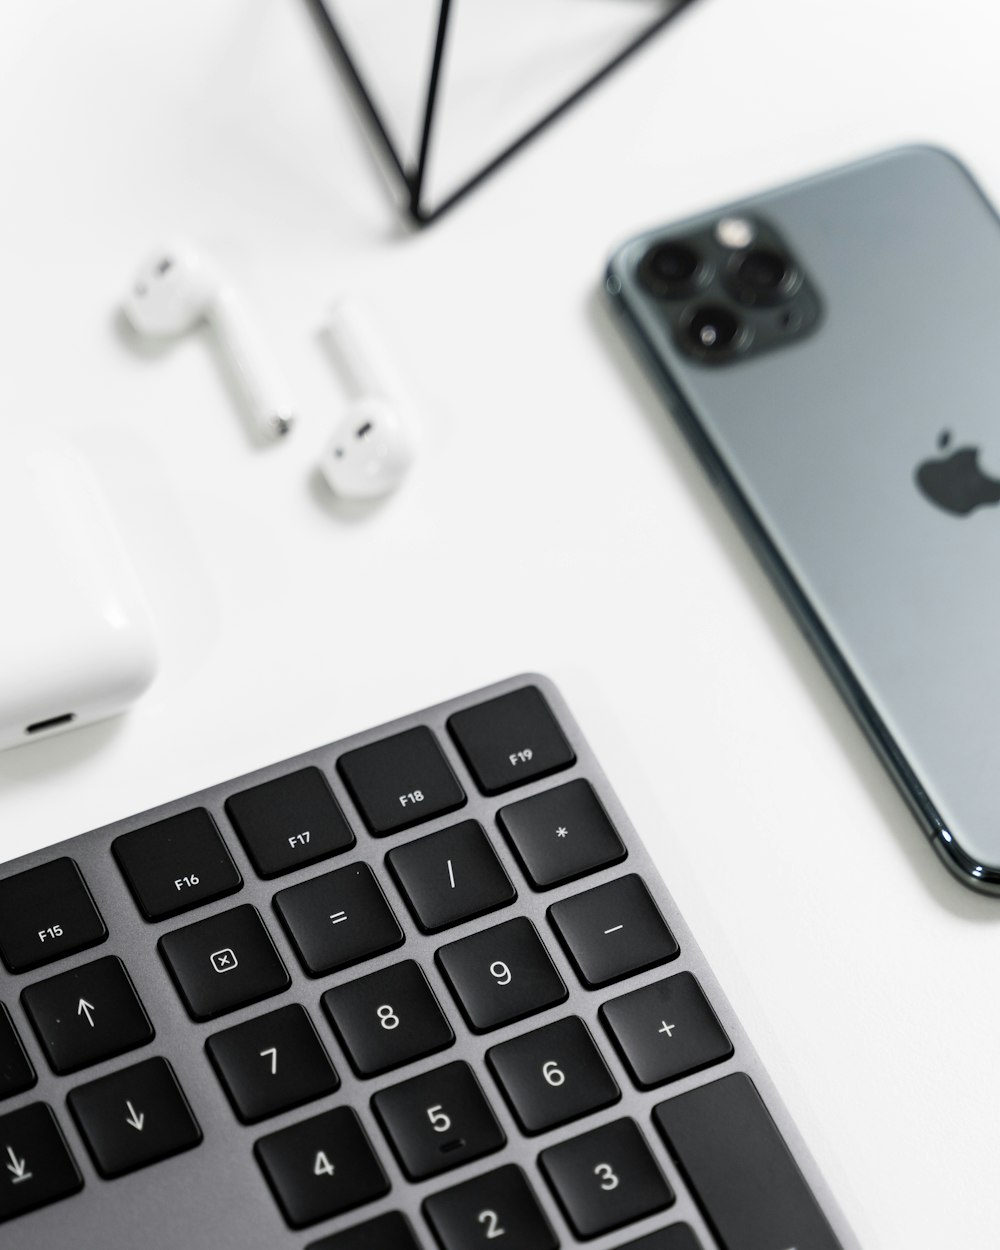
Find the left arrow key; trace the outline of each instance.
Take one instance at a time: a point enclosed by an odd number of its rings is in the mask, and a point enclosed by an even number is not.
[[[82,1188],[82,1178],[51,1109],[46,1103],[37,1102],[0,1117],[0,1203],[0,1222],[68,1196]]]
[[[70,1073],[148,1043],[154,1037],[154,1030],[121,960],[114,956],[108,956],[29,986],[21,993],[22,1003],[51,1066],[57,1074]]]

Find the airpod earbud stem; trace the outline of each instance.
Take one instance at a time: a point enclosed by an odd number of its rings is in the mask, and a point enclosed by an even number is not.
[[[123,304],[126,317],[140,334],[172,339],[206,323],[214,333],[219,350],[243,397],[246,410],[258,435],[270,441],[287,433],[294,419],[294,411],[283,379],[267,345],[253,323],[239,297],[212,260],[187,243],[177,242],[149,257],[132,284]]]
[[[207,317],[216,331],[219,345],[244,396],[249,413],[259,434],[264,438],[273,439],[288,433],[294,421],[294,409],[282,378],[267,346],[232,289],[225,285],[220,288]]]

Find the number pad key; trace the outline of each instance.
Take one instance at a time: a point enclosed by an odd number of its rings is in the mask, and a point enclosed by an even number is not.
[[[52,1111],[46,1103],[36,1102],[0,1117],[0,1145],[3,1149],[0,1177],[0,1223],[73,1194],[82,1188],[83,1180]]]
[[[288,1223],[294,1228],[301,1228],[350,1210],[381,1197],[389,1191],[389,1183],[355,1112],[347,1107],[340,1107],[260,1139],[254,1147],[256,1157]]]
[[[36,1082],[36,1075],[18,1036],[6,1007],[0,1003],[0,1101],[32,1087]]]
[[[617,1102],[621,1096],[619,1088],[585,1025],[577,1017],[569,1017],[492,1048],[485,1056],[524,1133],[536,1134],[566,1123]]]
[[[238,1117],[245,1123],[251,1123],[293,1108],[332,1092],[338,1088],[339,1080],[309,1015],[300,1004],[290,1004],[268,1014],[235,1026],[206,1039],[206,1049]]]
[[[392,850],[386,859],[421,929],[426,933],[432,933],[501,908],[515,901],[516,891],[478,822],[469,820]]]
[[[305,1250],[421,1250],[408,1220],[400,1212],[390,1212],[365,1223],[310,1244]]]
[[[51,1066],[57,1074],[69,1073],[148,1043],[154,1037],[154,1031],[124,967],[118,957],[108,956],[27,987],[22,993],[22,1003]]]
[[[687,1224],[675,1224],[622,1246],[619,1250],[703,1250],[703,1246]]]
[[[347,850],[355,844],[355,838],[322,773],[316,768],[306,768],[253,787],[229,798],[226,803],[226,810],[258,874],[265,878],[281,875]]]
[[[540,691],[534,687],[525,687],[455,714],[448,720],[448,726],[480,788],[485,794],[496,794],[571,765],[575,762],[575,755]]]
[[[289,976],[255,908],[245,905],[216,915],[165,935],[157,945],[193,1020],[206,1020],[280,992],[290,985]]]
[[[68,1096],[68,1104],[98,1170],[104,1178],[113,1178],[141,1168],[196,1146],[201,1140],[201,1132],[169,1063],[157,1056],[72,1090]]]
[[[494,1243],[511,1250],[558,1250],[559,1243],[521,1169],[511,1164],[429,1197],[423,1204],[424,1213],[443,1250],[492,1250]]]
[[[419,726],[367,746],[348,752],[337,761],[339,770],[372,833],[378,836],[389,834],[461,807],[466,801],[465,793],[432,732],[425,727]]]
[[[436,954],[439,964],[472,1029],[477,1032],[484,1032],[543,1010],[567,999],[567,990],[530,921],[520,917],[444,947]]]
[[[584,1239],[596,1237],[665,1209],[674,1202],[674,1195],[634,1120],[623,1118],[543,1151],[539,1158],[539,1164],[576,1235]]]
[[[801,1250],[841,1250],[841,1242],[834,1234],[773,1119],[747,1074],[736,1073],[674,1097],[654,1108],[653,1119],[714,1232],[722,1250],[758,1250],[762,1247],[797,1247]]]
[[[0,881],[0,958],[11,973],[25,972],[102,942],[107,938],[107,930],[75,861],[64,857],[25,871]]]
[[[533,886],[539,890],[548,889],[621,861],[626,858],[626,849],[590,784],[584,780],[576,780],[501,808],[498,814],[498,820]]]
[[[637,875],[630,875],[556,903],[549,910],[548,915],[583,983],[590,988],[601,987],[669,961],[679,955],[679,948],[643,881]]]
[[[463,1062],[454,1062],[378,1093],[371,1101],[376,1115],[408,1178],[414,1181],[425,1179],[500,1149],[506,1144],[506,1138],[469,1066]]]
[[[601,1018],[616,1044],[637,1085],[642,1088],[651,1088],[729,1058],[733,1053],[732,1045],[694,976],[684,972],[612,1000],[600,1009]]]
[[[322,1004],[355,1071],[363,1077],[374,1076],[450,1046],[454,1041],[454,1035],[420,967],[414,961],[406,961],[329,990],[322,996]]]
[[[306,972],[312,976],[320,976],[341,969],[402,945],[404,935],[370,867],[356,863],[280,891],[274,898],[274,906],[291,938]]]
[[[118,837],[112,844],[113,853],[142,913],[147,920],[161,920],[180,914],[204,903],[236,892],[242,885],[241,876],[210,814],[205,809],[193,809]]]

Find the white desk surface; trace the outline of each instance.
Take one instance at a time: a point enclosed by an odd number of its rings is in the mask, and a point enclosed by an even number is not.
[[[607,250],[629,232],[887,145],[923,139],[953,147],[1000,200],[998,11],[983,0],[708,0],[456,212],[419,236],[402,229],[304,2],[6,0],[0,20],[3,419],[65,430],[89,455],[112,499],[157,615],[165,660],[156,686],[130,716],[0,756],[0,852],[13,856],[525,668],[545,670],[560,683],[780,1085],[867,1248],[995,1248],[998,1146],[996,1085],[1000,901],[978,897],[947,877],[608,322],[596,295]],[[137,263],[156,242],[179,233],[203,241],[244,287],[300,397],[302,423],[286,444],[263,450],[250,445],[206,339],[192,337],[153,357],[134,350],[116,323],[116,304]],[[338,512],[315,479],[314,465],[342,396],[316,332],[326,300],[346,289],[369,302],[423,406],[426,452],[405,491],[369,516]]]

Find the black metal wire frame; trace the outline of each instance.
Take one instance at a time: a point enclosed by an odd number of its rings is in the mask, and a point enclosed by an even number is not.
[[[402,185],[406,196],[405,209],[415,224],[422,226],[432,223],[482,183],[534,138],[564,114],[697,0],[676,0],[670,11],[660,16],[595,73],[433,208],[426,207],[423,198],[428,162],[439,95],[440,79],[453,0],[441,0],[434,49],[425,99],[419,151],[415,165],[408,166],[392,141],[387,126],[327,5],[321,0],[307,0],[319,19],[330,47],[353,89],[363,112],[369,121]]]

